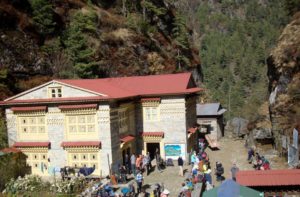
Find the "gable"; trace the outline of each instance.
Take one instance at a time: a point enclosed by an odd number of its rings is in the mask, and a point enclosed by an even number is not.
[[[106,95],[101,95],[98,93],[94,93],[88,90],[85,90],[80,88],[67,85],[59,82],[53,81],[47,83],[21,93],[13,97],[6,99],[6,101],[13,100],[20,100],[41,99],[47,99],[52,98],[51,91],[53,89],[61,89],[61,98],[83,97],[103,96],[105,96]]]

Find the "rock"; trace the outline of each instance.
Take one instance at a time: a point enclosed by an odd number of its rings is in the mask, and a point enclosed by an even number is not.
[[[233,132],[233,134],[240,137],[241,136],[243,136],[248,133],[247,126],[249,121],[245,119],[236,117],[234,118],[233,119],[228,121],[226,125],[226,131]]]

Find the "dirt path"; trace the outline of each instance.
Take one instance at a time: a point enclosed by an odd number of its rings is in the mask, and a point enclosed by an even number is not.
[[[240,170],[253,170],[252,165],[247,162],[247,150],[244,146],[244,139],[234,139],[230,137],[223,137],[220,141],[220,150],[212,150],[208,148],[206,150],[209,156],[211,164],[212,171],[213,183],[216,186],[220,185],[220,182],[217,182],[214,174],[215,172],[215,164],[218,160],[223,164],[224,168],[224,175],[226,179],[231,178],[231,174],[230,170],[234,162],[236,163]],[[280,169],[287,168],[287,163],[284,159],[277,156],[275,151],[273,150],[271,145],[258,145],[257,150],[260,154],[265,156],[265,158],[269,160],[271,165],[271,169]]]

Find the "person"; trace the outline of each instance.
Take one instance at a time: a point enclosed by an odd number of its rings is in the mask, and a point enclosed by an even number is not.
[[[224,167],[223,169],[222,163],[218,162],[216,162],[216,174],[215,172],[217,181],[222,181],[222,176],[224,172]]]
[[[161,194],[160,197],[168,197],[170,193],[169,190],[165,189],[164,190]]]
[[[191,156],[191,164],[193,168],[195,161],[196,163],[196,153],[195,150]]]
[[[124,164],[125,162],[126,172],[128,174],[130,174],[130,167],[131,169],[130,163],[130,159],[128,154],[126,152],[125,156],[125,160]]]
[[[236,180],[236,174],[239,170],[239,169],[236,165],[236,163],[233,163],[233,165],[231,169],[231,172],[232,178],[235,182]]]
[[[209,183],[210,184],[212,184],[211,170],[212,169],[207,169],[204,173],[204,175],[205,181]]]
[[[120,165],[119,167],[120,179],[122,183],[126,183],[127,178],[126,177],[126,170],[125,166]]]
[[[159,153],[157,152],[155,157],[156,159],[156,165],[159,172],[162,172],[161,165],[160,167],[161,163],[161,158]]]
[[[131,168],[132,172],[134,175],[135,177],[136,175],[136,158],[134,153],[133,152],[130,158]]]
[[[247,159],[250,165],[252,163],[254,155],[254,149],[253,148],[249,148],[248,151],[248,158]]]
[[[179,171],[179,175],[182,176],[183,176],[183,163],[184,163],[182,158],[183,157],[179,156],[178,161]]]
[[[142,169],[146,171],[146,175],[148,176],[149,170],[149,166],[150,158],[148,157],[148,153],[147,155],[143,157],[142,166],[143,164]]]
[[[143,179],[143,177],[141,171],[138,171],[136,176],[137,188],[137,193],[140,193],[142,189]]]
[[[142,155],[139,155],[137,159],[136,160],[136,169],[141,170],[142,159]]]

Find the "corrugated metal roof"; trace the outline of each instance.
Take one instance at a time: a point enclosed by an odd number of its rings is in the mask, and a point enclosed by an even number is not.
[[[56,80],[60,82],[88,90],[102,94],[104,94],[111,98],[122,98],[136,96],[159,95],[185,93],[191,93],[200,91],[201,89],[195,86],[189,87],[190,81],[192,76],[191,73],[180,73],[176,74],[156,75],[140,76],[124,77],[112,78],[94,79],[64,80]]]
[[[197,109],[197,116],[206,116],[219,115],[223,114],[226,110],[224,109],[220,109],[220,103],[208,103],[204,104],[197,104],[196,111]]]
[[[280,170],[250,171],[239,171],[237,174],[237,182],[242,185],[247,186],[278,186],[299,185],[300,187],[300,169],[283,169],[285,170]]]

